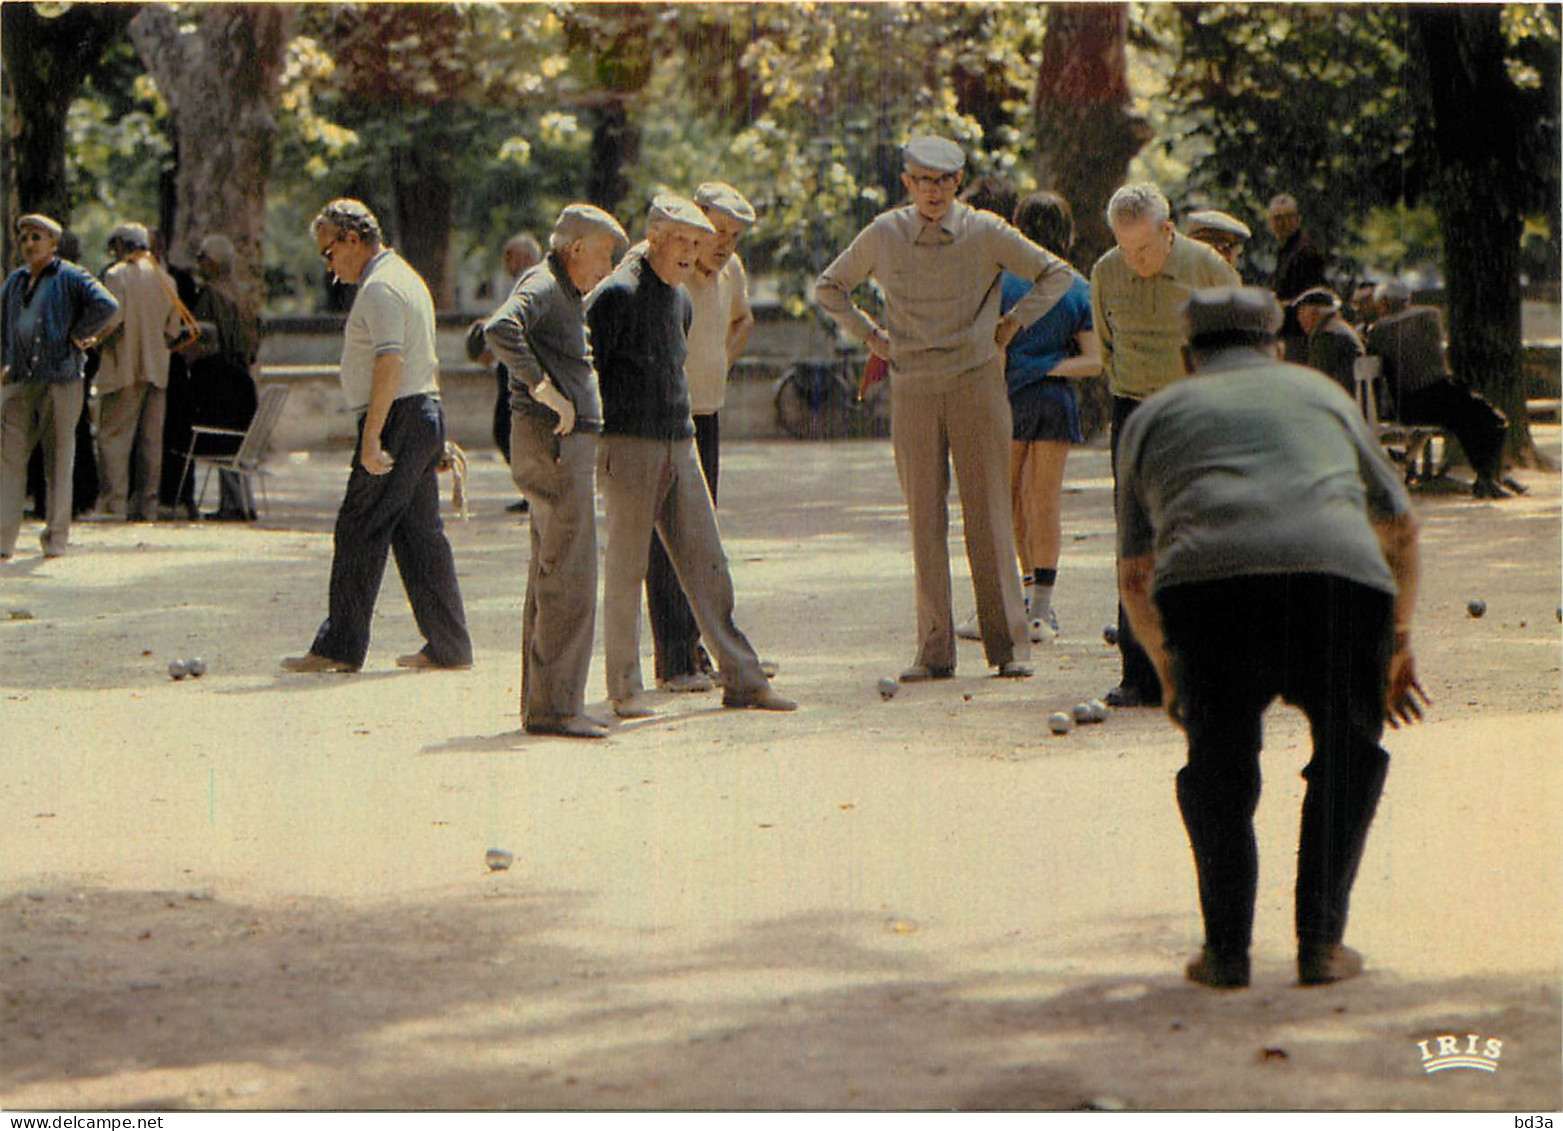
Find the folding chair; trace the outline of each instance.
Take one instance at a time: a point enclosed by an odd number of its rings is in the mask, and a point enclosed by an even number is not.
[[[1366,421],[1386,451],[1400,450],[1405,469],[1405,478],[1408,484],[1417,479],[1430,480],[1437,476],[1432,441],[1443,436],[1443,430],[1435,426],[1408,424],[1380,419],[1378,392],[1381,383],[1382,359],[1372,355],[1356,358],[1353,371],[1356,399]]]
[[[184,477],[188,477],[197,460],[207,466],[194,502],[199,510],[212,470],[229,471],[239,476],[246,498],[253,499],[252,479],[259,477],[261,484],[263,514],[266,508],[265,478],[269,473],[262,467],[272,435],[290,391],[287,385],[273,384],[261,390],[255,413],[248,428],[244,431],[197,425],[193,427],[191,444],[186,456]],[[183,476],[179,488],[184,487]],[[209,449],[202,453],[198,448]]]

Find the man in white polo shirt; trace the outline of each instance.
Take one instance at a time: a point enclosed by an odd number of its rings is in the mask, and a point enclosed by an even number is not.
[[[359,441],[335,530],[328,613],[308,653],[282,661],[283,669],[296,672],[357,672],[368,651],[371,621],[388,551],[393,551],[416,622],[427,643],[422,650],[398,657],[397,666],[419,669],[471,667],[472,651],[452,554],[440,517],[437,470],[444,456],[445,421],[439,396],[433,301],[421,277],[393,250],[384,246],[376,216],[358,200],[338,199],[326,205],[310,226],[320,253],[338,280],[359,286],[345,326],[340,378],[346,399],[358,417]]]
[[[751,203],[736,189],[722,182],[707,182],[699,187],[692,199],[715,230],[696,254],[695,268],[684,284],[694,312],[687,336],[688,355],[685,363],[698,456],[714,505],[717,501],[720,460],[719,412],[724,405],[728,371],[743,351],[755,321],[749,301],[746,272],[736,250],[738,240],[757,219]],[[697,625],[660,538],[652,538],[646,583],[649,616],[655,647],[655,676],[661,690],[699,692],[712,690],[711,662],[700,642]]]

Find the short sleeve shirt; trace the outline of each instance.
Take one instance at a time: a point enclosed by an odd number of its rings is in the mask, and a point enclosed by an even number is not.
[[[1018,333],[1010,343],[1006,355],[1006,381],[1010,392],[1017,392],[1044,379],[1060,363],[1075,354],[1074,341],[1077,334],[1091,331],[1093,327],[1089,285],[1079,273],[1071,271],[1073,281],[1062,299],[1036,321]],[[1006,272],[1002,280],[1001,312],[1006,313],[1032,289],[1032,282]]]
[[[399,354],[402,359],[402,377],[394,399],[420,394],[438,394],[438,364],[435,349],[435,317],[432,297],[421,277],[395,252],[387,248],[375,256],[366,267],[346,323],[339,378],[349,406],[355,412],[364,411],[369,402],[375,358],[387,354]]]

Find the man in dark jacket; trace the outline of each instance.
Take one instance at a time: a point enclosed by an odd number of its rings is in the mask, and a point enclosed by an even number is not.
[[[1325,260],[1306,233],[1302,231],[1298,202],[1290,194],[1278,194],[1269,201],[1267,216],[1268,223],[1277,245],[1277,259],[1271,287],[1288,315],[1280,333],[1286,360],[1301,363],[1306,355],[1306,336],[1290,312],[1290,303],[1305,291],[1325,284]]]
[[[523,622],[521,716],[527,733],[586,739],[606,738],[606,727],[584,714],[584,694],[593,646],[597,575],[594,473],[602,424],[601,400],[583,313],[584,296],[606,276],[629,241],[613,216],[589,204],[571,204],[556,219],[546,260],[524,270],[510,295],[484,326],[484,342],[508,374],[511,418],[507,428],[512,478],[531,505],[531,550]]]
[[[1472,494],[1480,498],[1502,499],[1510,493],[1501,479],[1503,446],[1507,427],[1507,417],[1476,391],[1454,380],[1445,355],[1443,319],[1435,307],[1410,305],[1410,290],[1397,281],[1380,283],[1374,293],[1380,317],[1368,334],[1367,352],[1381,358],[1388,405],[1380,410],[1385,417],[1404,423],[1433,425],[1452,432],[1463,448],[1476,476]],[[1511,482],[1512,489],[1524,490]]]
[[[1359,336],[1341,314],[1339,297],[1326,286],[1308,289],[1291,303],[1299,325],[1307,337],[1307,348],[1304,363],[1329,377],[1355,398],[1355,361],[1365,355],[1365,349]]]
[[[593,294],[587,314],[601,388],[604,422],[600,477],[607,508],[608,534],[603,605],[608,694],[619,718],[642,718],[657,713],[645,700],[639,645],[639,596],[646,574],[653,529],[661,537],[707,647],[715,657],[727,707],[793,710],[797,705],[770,688],[756,652],[733,621],[734,590],[709,491],[695,452],[691,404],[684,369],[693,306],[682,284],[693,270],[702,239],[715,230],[695,203],[665,193],[656,197],[648,216],[646,254],[629,258]]]
[[[72,485],[76,452],[75,431],[85,397],[83,370],[86,349],[116,319],[120,307],[112,294],[83,268],[57,256],[58,243],[63,230],[58,222],[39,213],[20,216],[15,226],[25,265],[12,273],[0,288],[0,469],[0,560],[13,556],[20,529],[27,463],[34,447],[43,442],[46,480],[46,524],[40,540],[44,557],[58,557],[66,551],[72,514]]]

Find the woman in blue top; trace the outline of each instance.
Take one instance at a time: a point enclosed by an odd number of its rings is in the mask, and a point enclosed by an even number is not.
[[[1013,525],[1030,620],[1031,640],[1038,643],[1055,638],[1058,626],[1051,606],[1061,546],[1061,492],[1069,444],[1082,442],[1077,399],[1071,380],[1098,375],[1102,368],[1097,338],[1093,329],[1088,282],[1075,271],[1071,289],[1049,312],[1014,337],[1007,350],[1006,377],[1013,418],[1011,469]],[[1068,201],[1049,191],[1027,195],[1015,209],[1014,224],[1025,236],[1060,255],[1066,255],[1074,240],[1074,225]],[[1005,272],[1002,281],[1001,311],[1006,312],[1030,291],[1031,283]]]

